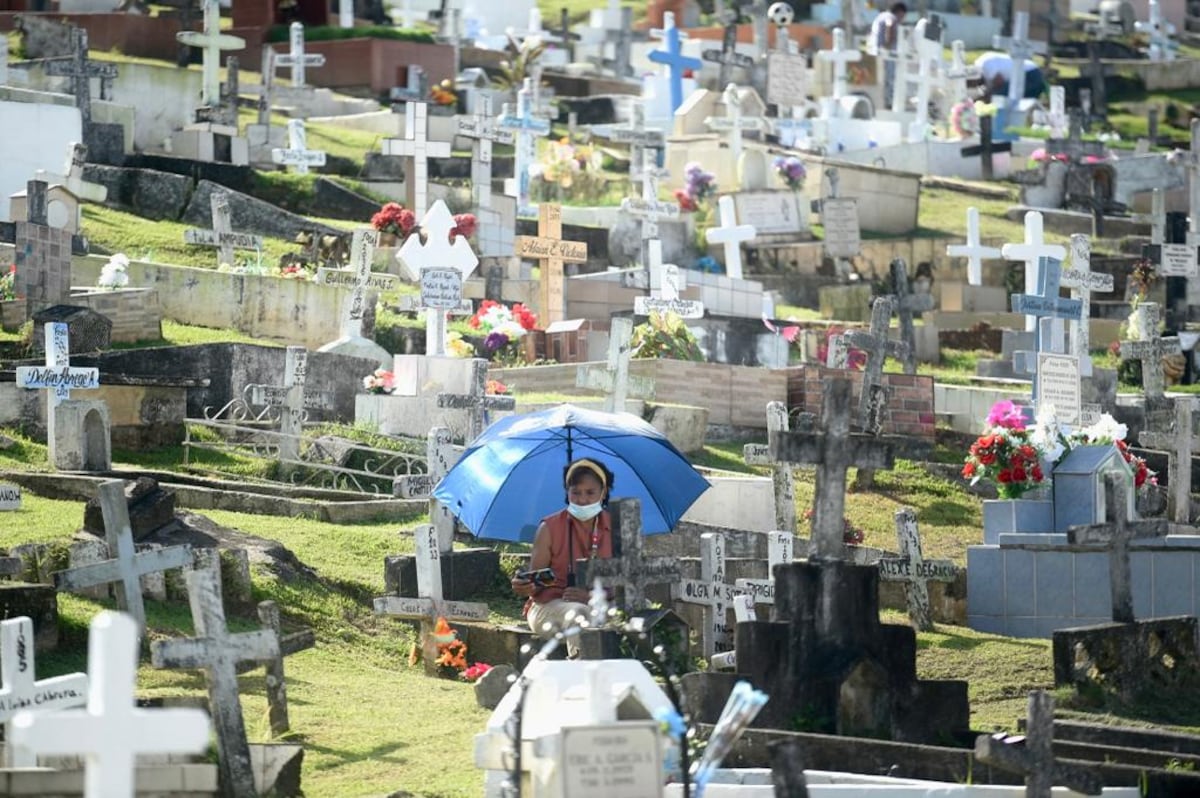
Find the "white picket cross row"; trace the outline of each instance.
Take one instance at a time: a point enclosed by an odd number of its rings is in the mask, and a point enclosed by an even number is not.
[[[216,107],[220,102],[220,82],[219,78],[220,54],[222,50],[240,50],[245,48],[245,40],[239,37],[220,33],[220,6],[218,0],[204,0],[203,13],[203,32],[181,31],[175,34],[177,41],[186,45],[203,49],[202,74],[202,89],[201,104],[210,107]]]
[[[1066,257],[1066,249],[1062,246],[1045,243],[1043,233],[1043,214],[1037,211],[1028,211],[1024,218],[1024,242],[1020,244],[1004,244],[1001,249],[1001,256],[1006,260],[1025,261],[1025,294],[1032,295],[1038,293],[1040,258],[1049,258],[1062,262]],[[1026,331],[1036,331],[1037,321],[1035,317],[1026,316]]]
[[[272,148],[272,161],[277,164],[293,167],[296,174],[307,174],[310,166],[315,167],[323,167],[326,163],[326,152],[308,149],[304,119],[290,119],[287,124],[289,140],[288,148]]]
[[[972,206],[967,208],[967,236],[965,245],[947,245],[946,254],[951,257],[964,257],[968,259],[968,284],[975,286],[982,286],[982,262],[986,259],[996,259],[1002,256],[1001,248],[987,247],[981,244],[978,209]]]
[[[384,155],[407,157],[412,166],[405,176],[406,195],[411,209],[417,218],[424,217],[428,209],[428,162],[430,158],[446,158],[451,156],[451,146],[449,142],[428,140],[428,105],[423,102],[409,102],[405,104],[406,137],[402,139],[386,139],[381,147]]]
[[[209,719],[204,711],[192,708],[138,709],[134,697],[139,646],[137,622],[123,613],[103,611],[93,618],[89,628],[88,676],[89,684],[86,708],[62,710],[44,714],[21,712],[12,720],[13,743],[38,755],[82,755],[86,762],[84,798],[106,798],[133,795],[137,756],[150,753],[203,753],[209,744]]]
[[[741,243],[753,240],[756,236],[756,227],[748,224],[738,225],[735,203],[733,197],[727,194],[718,199],[720,226],[709,228],[706,232],[706,239],[709,244],[723,244],[726,276],[732,279],[741,279],[743,275],[741,252]]]
[[[452,268],[458,270],[464,282],[477,267],[479,260],[465,236],[458,236],[450,243],[450,231],[455,227],[455,223],[444,201],[438,199],[420,221],[420,231],[427,239],[422,242],[416,230],[407,237],[396,256],[411,280],[420,281],[422,268]],[[446,351],[446,314],[444,310],[429,308],[426,312],[426,355],[444,355]]]
[[[679,299],[679,291],[686,286],[685,277],[675,264],[664,264],[662,257],[662,242],[657,239],[652,239],[647,242],[651,288],[651,296],[635,296],[634,310],[635,314],[645,316],[651,312],[664,313],[672,312],[684,319],[702,318],[704,314],[704,306],[700,301]]]
[[[1110,274],[1090,271],[1090,238],[1083,234],[1072,234],[1071,239],[1071,268],[1062,271],[1060,281],[1061,286],[1072,288],[1072,298],[1080,300],[1082,308],[1080,320],[1070,322],[1070,354],[1079,357],[1080,376],[1092,376],[1092,365],[1090,354],[1090,306],[1092,293],[1111,293],[1114,289],[1114,277]]]
[[[305,54],[304,25],[299,22],[293,22],[289,29],[289,52],[285,54],[277,54],[274,58],[275,67],[291,67],[291,80],[293,88],[303,88],[306,83],[306,68],[311,67],[319,67],[325,64],[325,56],[320,54]]]

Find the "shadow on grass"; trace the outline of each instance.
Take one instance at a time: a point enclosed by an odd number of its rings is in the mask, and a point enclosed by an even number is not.
[[[314,769],[319,770],[327,770],[346,764],[368,760],[386,762],[390,764],[401,765],[408,764],[408,758],[390,755],[408,746],[401,743],[391,743],[380,745],[363,752],[352,752],[320,745],[310,741],[305,743],[305,749],[327,756],[334,761],[316,765]]]

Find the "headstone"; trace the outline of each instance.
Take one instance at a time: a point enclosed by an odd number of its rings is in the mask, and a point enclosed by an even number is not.
[[[82,755],[85,761],[84,798],[134,795],[136,761],[140,755],[169,753],[202,754],[209,745],[209,722],[204,712],[195,708],[137,709],[135,698],[139,627],[135,621],[122,613],[103,611],[92,619],[89,629],[88,654],[88,693],[86,709],[65,709],[47,713],[20,712],[12,722],[12,743],[37,755]]]
[[[537,159],[537,138],[550,135],[550,120],[537,116],[532,104],[532,81],[527,78],[517,94],[517,107],[515,115],[511,113],[506,103],[498,122],[499,129],[512,133],[514,140],[514,176],[511,184],[506,187],[506,193],[517,198],[517,214],[527,215],[532,212],[530,189],[530,168]]]
[[[482,433],[486,428],[488,421],[488,410],[510,411],[515,409],[515,399],[511,396],[494,395],[486,393],[487,371],[487,361],[475,358],[472,362],[472,369],[469,393],[461,395],[445,393],[438,393],[437,404],[439,408],[460,409],[466,411],[468,418],[465,436],[468,444]]]
[[[583,263],[587,261],[587,245],[583,242],[566,241],[562,239],[562,209],[560,205],[549,203],[540,203],[538,210],[538,236],[519,236],[515,239],[516,253],[520,258],[540,261],[539,295],[542,320],[545,324],[561,321],[565,318],[565,276],[563,271],[565,263]]]
[[[900,340],[905,347],[901,360],[905,374],[916,374],[916,342],[913,316],[933,309],[934,303],[932,295],[928,293],[911,293],[906,264],[902,258],[895,258],[890,264],[892,288],[894,297],[894,307],[899,320]]]
[[[40,170],[35,173],[36,180],[43,181],[49,186],[61,186],[79,199],[102,204],[107,198],[107,188],[101,184],[89,182],[82,178],[87,158],[87,146],[81,143],[73,142],[63,174],[59,175]],[[53,227],[69,227],[66,223],[56,223],[53,219],[47,218]],[[53,216],[52,212],[48,207],[48,215]]]
[[[1040,281],[1039,264],[1044,257],[1062,262],[1066,256],[1066,249],[1060,245],[1046,244],[1043,235],[1043,215],[1037,211],[1028,211],[1024,218],[1024,242],[1020,244],[1004,244],[1001,249],[1002,257],[1007,260],[1025,261],[1025,294],[1036,294]],[[1026,331],[1031,332],[1037,330],[1036,319],[1029,317],[1026,324]]]
[[[827,256],[836,259],[838,276],[846,276],[849,272],[849,259],[856,257],[861,249],[861,236],[856,198],[840,198],[838,187],[840,179],[836,167],[826,167],[825,176],[830,184],[829,195],[820,200],[821,221],[824,228],[824,251]]]
[[[405,139],[385,139],[382,150],[385,155],[404,157],[410,159],[411,169],[407,170],[405,178],[406,202],[418,219],[423,219],[427,213],[429,180],[428,163],[429,158],[446,158],[451,156],[451,146],[449,142],[433,141],[428,140],[428,108],[425,102],[410,102],[405,105],[406,135]]]
[[[703,627],[701,631],[702,651],[705,658],[709,658],[719,651],[729,651],[732,647],[732,634],[727,619],[728,611],[731,607],[735,589],[733,585],[726,582],[725,553],[725,537],[718,533],[703,533],[700,537],[700,559],[701,575],[699,580],[683,579],[674,588],[676,601],[703,606]]]
[[[1168,468],[1167,513],[1171,520],[1177,524],[1186,525],[1191,523],[1191,501],[1192,459],[1196,441],[1194,432],[1193,415],[1195,405],[1193,397],[1175,397],[1174,402],[1174,415],[1172,428],[1169,434],[1143,430],[1139,436],[1139,444],[1168,452]]]
[[[409,235],[397,253],[397,257],[411,280],[419,282],[423,268],[452,268],[458,270],[464,281],[477,268],[479,261],[465,236],[456,236],[451,243],[450,234],[456,224],[443,200],[437,200],[420,221],[420,231]],[[444,355],[446,350],[446,315],[444,310],[428,309],[426,313],[426,355]]]
[[[1049,88],[1050,106],[1047,118],[1049,126],[1049,133],[1051,138],[1062,138],[1068,133],[1068,118],[1066,110],[1065,87],[1057,84]]]
[[[981,245],[979,225],[979,213],[976,207],[967,207],[967,237],[965,245],[947,245],[946,254],[951,257],[964,257],[968,259],[968,283],[973,286],[982,286],[982,263],[984,259],[998,259],[1001,255],[1001,250],[993,247],[986,247]]]
[[[643,538],[640,502],[636,499],[617,499],[610,504],[609,510],[612,516],[613,558],[608,560],[594,559],[587,561],[587,568],[581,579],[583,584],[591,584],[598,578],[605,587],[618,589],[618,604],[628,612],[637,612],[647,608],[645,589],[650,584],[674,584],[680,582],[681,576],[677,559],[673,557],[652,557],[643,554]]]
[[[237,664],[244,661],[267,662],[278,659],[281,650],[275,633],[271,628],[231,634],[227,628],[219,568],[204,568],[187,572],[187,587],[195,637],[180,639],[154,641],[151,646],[151,664],[158,669],[204,669],[208,690],[209,710],[216,729],[220,782],[227,793],[233,795],[255,795],[255,786],[238,687]]]
[[[1070,327],[1070,351],[1079,361],[1081,376],[1092,376],[1092,366],[1090,354],[1091,293],[1111,293],[1114,289],[1114,279],[1111,274],[1090,271],[1090,238],[1083,234],[1072,234],[1071,239],[1071,268],[1062,271],[1061,286],[1072,288],[1072,298],[1079,300],[1081,305],[1079,321],[1072,321]]]
[[[905,583],[906,602],[911,623],[917,631],[930,631],[934,629],[928,591],[928,581],[954,582],[956,574],[955,564],[949,560],[924,560],[915,512],[906,506],[895,513],[896,532],[900,550],[900,558],[884,558],[879,561],[880,579],[886,581],[901,581]]]
[[[760,444],[745,444],[743,448],[743,458],[747,465],[771,466],[772,474],[776,527],[791,535],[795,534],[797,527],[794,492],[794,477],[792,464],[779,462],[771,459],[768,446]],[[787,408],[783,402],[773,401],[766,404],[766,412],[768,436],[772,431],[783,433],[789,431],[789,422]]]
[[[1060,297],[1061,262],[1052,258],[1041,258],[1037,292],[1012,296],[1013,312],[1022,313],[1035,322],[1035,353],[1014,352],[1014,369],[1035,374],[1033,381],[1033,395],[1036,408],[1048,403],[1054,405],[1059,418],[1065,423],[1078,423],[1079,399],[1069,404],[1064,401],[1068,392],[1079,395],[1079,366],[1073,357],[1063,355],[1062,328],[1054,322],[1061,320],[1081,321],[1082,305],[1080,300]],[[1070,366],[1074,374],[1073,384],[1069,385],[1059,378],[1048,384],[1042,385],[1043,368],[1047,365],[1046,353],[1054,355],[1049,365]]]
[[[295,173],[302,174],[307,174],[310,167],[324,167],[326,162],[326,152],[308,149],[304,119],[290,119],[287,124],[289,142],[287,149],[277,148],[272,150],[272,162],[292,168]]]
[[[642,158],[639,174],[642,184],[641,199],[627,197],[622,200],[621,211],[641,221],[641,229],[643,268],[649,268],[649,241],[659,238],[659,221],[678,219],[681,209],[678,203],[659,199],[659,179],[667,175],[666,171],[657,167],[655,151],[644,147],[641,152]]]
[[[1159,319],[1159,307],[1157,303],[1144,302],[1139,304],[1135,314],[1139,334],[1137,340],[1121,341],[1120,352],[1122,358],[1139,360],[1141,364],[1143,391],[1149,405],[1162,401],[1165,383],[1162,362],[1163,356],[1182,353],[1179,337],[1160,337],[1158,333]]]
[[[70,294],[70,270],[72,254],[87,254],[87,241],[79,236],[73,236],[68,230],[49,226],[46,183],[42,179],[27,182],[26,197],[26,220],[0,224],[0,243],[13,243],[15,251],[13,259],[17,269],[18,279],[17,294],[26,298],[28,310],[33,311],[67,301]]]
[[[213,228],[209,230],[190,228],[184,231],[184,240],[188,245],[214,247],[218,252],[218,265],[224,264],[230,266],[235,265],[234,249],[262,250],[263,241],[261,236],[245,233],[234,232],[232,228],[232,218],[228,197],[224,192],[214,191],[210,197],[212,222]]]
[[[858,423],[863,430],[871,434],[878,434],[882,426],[883,409],[886,405],[888,388],[883,384],[883,370],[886,359],[892,357],[903,360],[907,355],[907,345],[900,341],[891,339],[888,333],[894,300],[891,296],[883,295],[873,301],[869,331],[852,330],[842,336],[847,345],[858,349],[865,353],[867,360],[863,373],[863,382],[858,408]]]
[[[293,88],[303,88],[306,84],[306,68],[311,67],[319,67],[324,65],[326,56],[319,54],[305,54],[304,26],[299,22],[293,22],[289,27],[289,52],[285,54],[276,54],[273,60],[276,67],[291,67],[291,80]]]
[[[245,39],[220,32],[220,7],[219,0],[203,0],[203,32],[184,30],[177,33],[175,38],[182,44],[203,49],[201,106],[215,107],[220,104],[220,86],[219,81],[220,55],[222,50],[240,50],[245,48]]]
[[[652,312],[663,314],[673,313],[684,319],[695,319],[704,317],[704,306],[700,301],[681,299],[679,294],[683,286],[684,276],[675,264],[664,264],[662,258],[662,242],[652,238],[647,244],[649,255],[650,285],[651,291],[650,296],[635,296],[634,311],[636,315],[645,316]]]
[[[613,317],[610,324],[607,360],[604,369],[579,365],[577,370],[576,387],[605,391],[604,411],[612,413],[626,412],[626,399],[630,397],[646,399],[654,397],[654,379],[629,375],[629,366],[632,355],[631,342],[633,327],[632,319],[625,317]]]
[[[650,36],[663,41],[664,49],[653,50],[648,54],[649,61],[665,66],[667,70],[671,113],[675,113],[683,103],[683,74],[685,70],[698,71],[704,66],[701,60],[683,55],[681,49],[681,40],[687,36],[675,26],[675,13],[667,11],[663,15],[663,29],[651,29]]]

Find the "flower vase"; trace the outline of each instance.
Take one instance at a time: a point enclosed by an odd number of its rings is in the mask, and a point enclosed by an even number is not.
[[[1019,533],[1052,533],[1054,529],[1054,512],[1052,500],[1037,498],[984,500],[983,508],[984,545],[998,545],[1000,534]]]

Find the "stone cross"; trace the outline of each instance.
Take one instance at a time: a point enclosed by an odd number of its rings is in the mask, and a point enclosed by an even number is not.
[[[583,263],[587,261],[587,242],[568,241],[562,239],[562,208],[558,204],[543,202],[538,207],[538,236],[518,236],[515,240],[516,254],[523,259],[540,261],[539,301],[543,324],[548,324],[563,320],[565,316],[565,286],[564,263]]]
[[[576,50],[575,43],[581,39],[580,35],[571,31],[570,10],[564,7],[560,9],[560,18],[559,27],[556,33],[556,37],[562,44],[567,53],[568,62],[571,63],[575,62],[576,56]]]
[[[613,71],[618,78],[634,77],[634,71],[631,61],[631,56],[633,37],[633,9],[628,6],[622,6],[617,11],[620,23],[615,29],[609,28],[605,30],[605,43],[613,44],[613,56],[611,60],[601,58],[601,65]]]
[[[622,200],[621,211],[641,221],[641,237],[643,245],[642,260],[643,268],[648,268],[649,258],[649,241],[659,238],[659,221],[678,219],[680,212],[679,203],[659,200],[659,178],[667,175],[666,171],[658,168],[654,151],[646,147],[642,152],[643,164],[639,173],[642,184],[642,195],[640,199],[627,197]]]
[[[1006,260],[1025,261],[1025,293],[1031,295],[1037,292],[1040,282],[1039,263],[1044,259],[1053,259],[1062,262],[1066,256],[1065,247],[1045,243],[1043,235],[1043,215],[1037,211],[1027,211],[1024,218],[1024,242],[1020,244],[1004,244],[1001,249],[1001,256]],[[1026,331],[1036,331],[1036,319],[1031,317],[1026,320]]]
[[[1150,61],[1173,61],[1176,57],[1175,47],[1170,37],[1175,31],[1175,26],[1163,19],[1159,0],[1149,0],[1148,13],[1148,20],[1144,22],[1139,20],[1135,22],[1135,30],[1148,35],[1149,42],[1148,53]]]
[[[506,189],[507,193],[517,198],[517,212],[524,215],[532,212],[530,180],[530,168],[537,159],[537,138],[548,136],[550,132],[550,120],[536,115],[532,103],[532,80],[527,78],[518,92],[516,115],[512,113],[506,103],[497,124],[501,130],[511,132],[514,137],[514,177]]]
[[[936,70],[940,68],[943,49],[942,42],[942,29],[935,14],[933,18],[925,17],[917,22],[913,32],[914,46],[918,63],[918,70],[915,80],[917,87],[915,119],[909,127],[909,141],[923,141],[932,134],[929,116],[929,102],[931,89],[938,80]]]
[[[218,0],[203,0],[203,33],[189,30],[177,32],[176,39],[182,44],[203,49],[201,106],[215,107],[220,104],[220,85],[219,80],[220,58],[222,50],[240,50],[245,48],[245,39],[220,32],[220,6]]]
[[[993,155],[998,153],[1011,151],[1011,141],[997,142],[993,139],[993,123],[994,117],[990,115],[984,115],[979,118],[979,144],[963,147],[960,152],[963,158],[979,156],[981,160],[981,175],[986,180],[991,180],[994,174]]]
[[[893,297],[886,295],[874,298],[869,331],[853,330],[845,333],[843,337],[847,345],[863,351],[867,357],[858,409],[858,421],[863,430],[874,435],[882,428],[882,414],[887,400],[887,389],[883,384],[883,367],[888,356],[903,360],[907,358],[907,346],[904,342],[891,339],[888,332],[894,305]]]
[[[499,129],[492,113],[492,100],[490,94],[484,94],[478,98],[474,117],[457,116],[457,135],[472,139],[471,185],[473,203],[479,211],[479,227],[478,238],[480,254],[484,257],[496,257],[512,252],[512,227],[500,223],[497,214],[487,212],[492,208],[492,179],[493,143],[510,144],[514,141],[511,131]]]
[[[292,22],[289,28],[289,52],[285,54],[276,54],[274,58],[275,67],[291,67],[291,80],[293,88],[303,88],[306,84],[306,68],[311,67],[322,67],[325,62],[325,56],[320,54],[305,54],[304,25],[299,22]]]
[[[372,279],[371,268],[375,251],[379,245],[380,234],[376,229],[361,226],[353,231],[350,252],[350,271],[353,276],[349,292],[343,308],[342,335],[351,338],[361,338],[363,321],[367,303],[367,291]]]
[[[847,68],[848,64],[860,61],[862,56],[858,49],[847,46],[845,32],[837,27],[833,31],[833,42],[832,49],[819,51],[816,56],[820,61],[833,63],[834,74],[832,97],[836,101],[847,95]]]
[[[107,199],[107,187],[101,184],[84,181],[83,176],[87,155],[87,145],[73,141],[70,146],[70,152],[63,174],[59,175],[40,170],[35,173],[36,180],[45,182],[49,185],[60,185],[79,199],[101,204]]]
[[[720,226],[707,228],[706,241],[710,244],[721,244],[724,248],[724,258],[726,275],[732,279],[742,279],[743,274],[741,252],[742,243],[754,240],[757,231],[753,225],[746,224],[738,225],[734,198],[730,195],[725,195],[718,199]]]
[[[410,102],[405,105],[406,135],[405,139],[386,139],[383,143],[382,150],[385,155],[406,157],[412,166],[405,176],[406,203],[418,218],[423,218],[428,209],[428,189],[429,185],[428,158],[448,158],[451,154],[451,146],[449,142],[427,140],[428,124],[428,105],[423,102]]]
[[[265,683],[267,698],[269,719],[272,736],[278,738],[290,731],[290,725],[284,669],[284,657],[315,646],[315,636],[311,630],[283,636],[278,605],[274,601],[266,600],[257,604],[257,614],[264,630],[268,630],[274,633],[279,643],[279,656],[265,661]]]
[[[735,19],[724,26],[722,40],[722,47],[718,49],[707,49],[702,52],[702,59],[707,62],[719,64],[719,76],[717,85],[722,86],[728,85],[731,81],[734,67],[739,67],[746,70],[753,69],[755,62],[752,57],[737,52],[737,36],[738,26]]]
[[[274,86],[276,62],[275,64],[276,53],[271,45],[263,45],[261,55],[260,77],[261,83],[260,93],[257,110],[257,123],[269,131],[271,122],[270,114],[271,106],[271,98]]]
[[[613,141],[629,144],[630,181],[641,179],[643,166],[646,161],[644,151],[648,149],[657,150],[665,145],[665,133],[660,129],[646,129],[645,124],[645,104],[643,98],[633,98],[631,105],[631,121],[625,125],[613,125],[593,132]],[[657,166],[657,154],[652,161]]]
[[[651,239],[646,243],[649,256],[650,296],[635,296],[634,309],[635,315],[646,316],[653,312],[662,314],[673,313],[684,319],[702,318],[704,314],[704,305],[698,300],[685,300],[680,298],[680,291],[686,287],[686,277],[675,264],[664,264],[662,256],[662,242],[657,239]]]
[[[243,249],[261,251],[263,246],[262,236],[245,233],[234,232],[232,228],[232,216],[228,197],[224,192],[213,191],[210,199],[212,223],[213,227],[209,230],[191,228],[184,230],[184,240],[188,245],[215,247],[218,252],[218,264],[234,265],[234,249]]]
[[[468,421],[465,437],[468,443],[481,435],[487,425],[487,414],[489,410],[505,410],[510,411],[515,409],[515,400],[512,396],[492,395],[486,393],[487,370],[488,366],[487,361],[475,358],[472,362],[472,371],[469,392],[463,395],[444,393],[438,393],[436,405],[440,408],[459,409],[467,411]]]
[[[644,590],[649,584],[678,584],[681,576],[677,557],[643,555],[643,538],[640,500],[634,499],[617,499],[608,507],[612,517],[613,559],[589,559],[582,583],[591,585],[597,577],[607,587],[612,587],[621,591],[619,603],[626,611],[637,612],[647,608],[648,604]]]
[[[71,78],[76,107],[80,110],[85,138],[91,123],[91,89],[90,82],[93,77],[100,78],[102,87],[102,97],[104,84],[115,79],[117,75],[117,68],[115,64],[88,60],[88,32],[84,27],[72,28],[72,55],[65,59],[48,61],[45,68],[47,75]]]
[[[1047,118],[1051,138],[1062,138],[1066,134],[1068,121],[1065,98],[1065,87],[1061,85],[1055,85],[1050,87],[1049,91],[1050,107]]]
[[[718,533],[703,533],[700,537],[700,562],[701,574],[699,580],[685,579],[672,586],[676,601],[703,606],[703,624],[701,635],[703,657],[709,658],[719,651],[729,651],[732,647],[733,634],[727,621],[728,611],[731,607],[735,592],[734,586],[726,581],[725,550],[725,537]]]
[[[219,567],[192,570],[187,573],[187,588],[195,635],[191,638],[154,641],[151,646],[151,662],[154,668],[204,670],[208,689],[209,710],[216,728],[220,782],[230,795],[255,795],[255,786],[238,687],[237,668],[239,662],[272,662],[280,657],[280,645],[274,630],[267,629],[231,634],[227,628]]]
[[[601,369],[591,366],[578,366],[575,387],[605,391],[604,412],[626,412],[626,399],[630,397],[646,399],[654,397],[654,379],[629,375],[629,367],[632,355],[630,346],[633,326],[631,318],[615,316],[610,321],[609,344],[605,367]]]
[[[449,235],[456,225],[444,201],[438,199],[420,221],[420,234],[410,234],[397,252],[397,257],[411,280],[419,281],[423,268],[456,268],[464,281],[477,268],[479,261],[466,236],[456,236],[451,243]],[[426,309],[426,355],[444,355],[446,350],[446,313],[439,309]]]
[[[1081,105],[1089,120],[1106,118],[1107,96],[1107,88],[1106,79],[1112,75],[1114,71],[1112,65],[1100,62],[1099,52],[1099,42],[1092,40],[1088,42],[1089,52],[1089,61],[1079,67],[1079,73],[1081,77],[1089,77],[1091,82],[1090,97],[1085,103],[1082,93],[1087,89],[1081,89]]]
[[[1165,383],[1162,362],[1164,356],[1174,354],[1180,354],[1182,350],[1178,336],[1160,337],[1158,331],[1160,312],[1158,303],[1144,302],[1138,305],[1135,318],[1138,330],[1138,339],[1120,342],[1120,353],[1122,358],[1140,360],[1142,372],[1143,392],[1148,402],[1152,403],[1163,399]]]
[[[1090,355],[1090,340],[1091,294],[1096,293],[1111,293],[1114,289],[1114,279],[1111,274],[1090,271],[1090,238],[1083,234],[1072,234],[1071,239],[1071,268],[1063,271],[1061,277],[1061,285],[1072,289],[1072,298],[1079,300],[1081,305],[1080,320],[1071,322],[1070,329],[1071,354],[1079,358],[1081,376],[1089,376],[1093,373]]]
[[[20,712],[12,722],[12,744],[40,755],[81,755],[85,761],[84,798],[134,795],[136,764],[139,755],[166,753],[199,754],[208,749],[210,724],[204,711],[195,708],[141,709],[134,704],[139,646],[137,623],[125,614],[103,610],[90,622],[88,648],[88,691],[86,708],[42,713]]]
[[[930,631],[934,629],[928,591],[928,581],[953,582],[956,575],[955,564],[949,560],[924,560],[915,512],[906,506],[895,513],[896,532],[901,556],[897,558],[885,558],[878,561],[881,581],[904,581],[909,616],[913,627],[919,631]]]
[[[776,527],[794,536],[797,525],[795,508],[793,468],[791,464],[779,462],[772,459],[767,445],[750,443],[743,446],[743,459],[747,465],[769,466],[772,472],[773,490]],[[789,422],[787,408],[783,402],[771,401],[766,404],[767,429],[769,435],[773,432],[785,433],[789,431]]]
[[[916,374],[916,345],[913,319],[914,315],[932,310],[934,306],[933,295],[926,293],[915,294],[911,292],[907,270],[907,265],[902,258],[895,258],[890,265],[895,311],[899,320],[900,341],[905,345],[905,350],[901,358],[904,374]]]
[[[1032,42],[1028,39],[1029,13],[1024,11],[1017,11],[1014,17],[1011,37],[995,36],[993,40],[994,47],[1010,56],[1013,66],[1009,82],[1008,105],[1015,105],[1024,98],[1025,84],[1025,76],[1024,61],[1031,58],[1034,54],[1047,54],[1048,46],[1042,42]]]
[[[300,174],[307,174],[310,167],[324,167],[326,162],[326,152],[308,149],[304,119],[290,119],[287,124],[289,143],[287,148],[272,148],[272,159],[274,163],[292,167],[294,172]]]
[[[738,176],[738,183],[741,184],[741,172],[740,165],[744,131],[765,131],[768,126],[766,120],[761,117],[743,116],[739,91],[736,85],[731,83],[727,85],[722,95],[722,103],[725,109],[725,117],[708,117],[703,121],[710,130],[727,132],[730,162]]]
[[[1143,430],[1139,435],[1139,444],[1167,452],[1169,457],[1167,502],[1168,506],[1168,516],[1177,524],[1186,525],[1191,523],[1191,501],[1192,459],[1195,443],[1194,426],[1192,420],[1195,405],[1193,397],[1175,397],[1174,402],[1174,420],[1170,435]]]
[[[768,433],[770,454],[776,461],[816,465],[814,507],[812,525],[813,532],[809,559],[839,560],[844,556],[844,516],[847,470],[852,467],[875,469],[890,469],[894,464],[895,451],[892,445],[874,436],[850,432],[851,384],[849,380],[835,377],[824,382],[819,432],[805,430],[789,432],[773,431]]]
[[[673,115],[683,103],[683,72],[689,70],[698,72],[704,64],[700,59],[684,56],[681,50],[681,41],[688,36],[675,25],[675,16],[673,12],[663,12],[663,29],[651,29],[650,37],[663,40],[664,48],[650,51],[648,57],[651,62],[667,67],[670,105]]]
[[[124,491],[124,480],[114,480],[101,483],[98,490],[105,527],[105,537],[110,559],[55,572],[53,576],[56,590],[71,591],[101,585],[114,584],[117,606],[135,619],[139,629],[145,629],[145,611],[140,582],[141,575],[179,568],[190,568],[192,564],[192,549],[186,545],[157,548],[141,552],[135,552]]]
[[[1026,735],[1010,736],[1002,732],[991,735],[981,735],[976,739],[975,758],[1000,770],[1024,774],[1026,798],[1050,798],[1055,784],[1062,784],[1079,794],[1101,795],[1103,782],[1097,773],[1078,766],[1061,764],[1055,760],[1053,749],[1053,697],[1044,690],[1031,692],[1028,701]]]
[[[4,684],[0,689],[0,719],[4,724],[5,740],[12,741],[12,719],[23,709],[40,713],[84,705],[87,701],[88,683],[86,674],[76,673],[36,681],[35,656],[35,643],[32,620],[27,617],[15,617],[0,622],[0,680]],[[13,768],[37,767],[37,758],[29,750],[11,745],[6,747],[7,753],[6,767]]]
[[[982,285],[982,262],[986,259],[995,259],[1001,257],[1001,249],[982,246],[980,237],[979,222],[979,210],[975,207],[967,207],[967,236],[965,245],[947,245],[946,254],[951,257],[964,257],[968,259],[968,284],[976,286]]]

